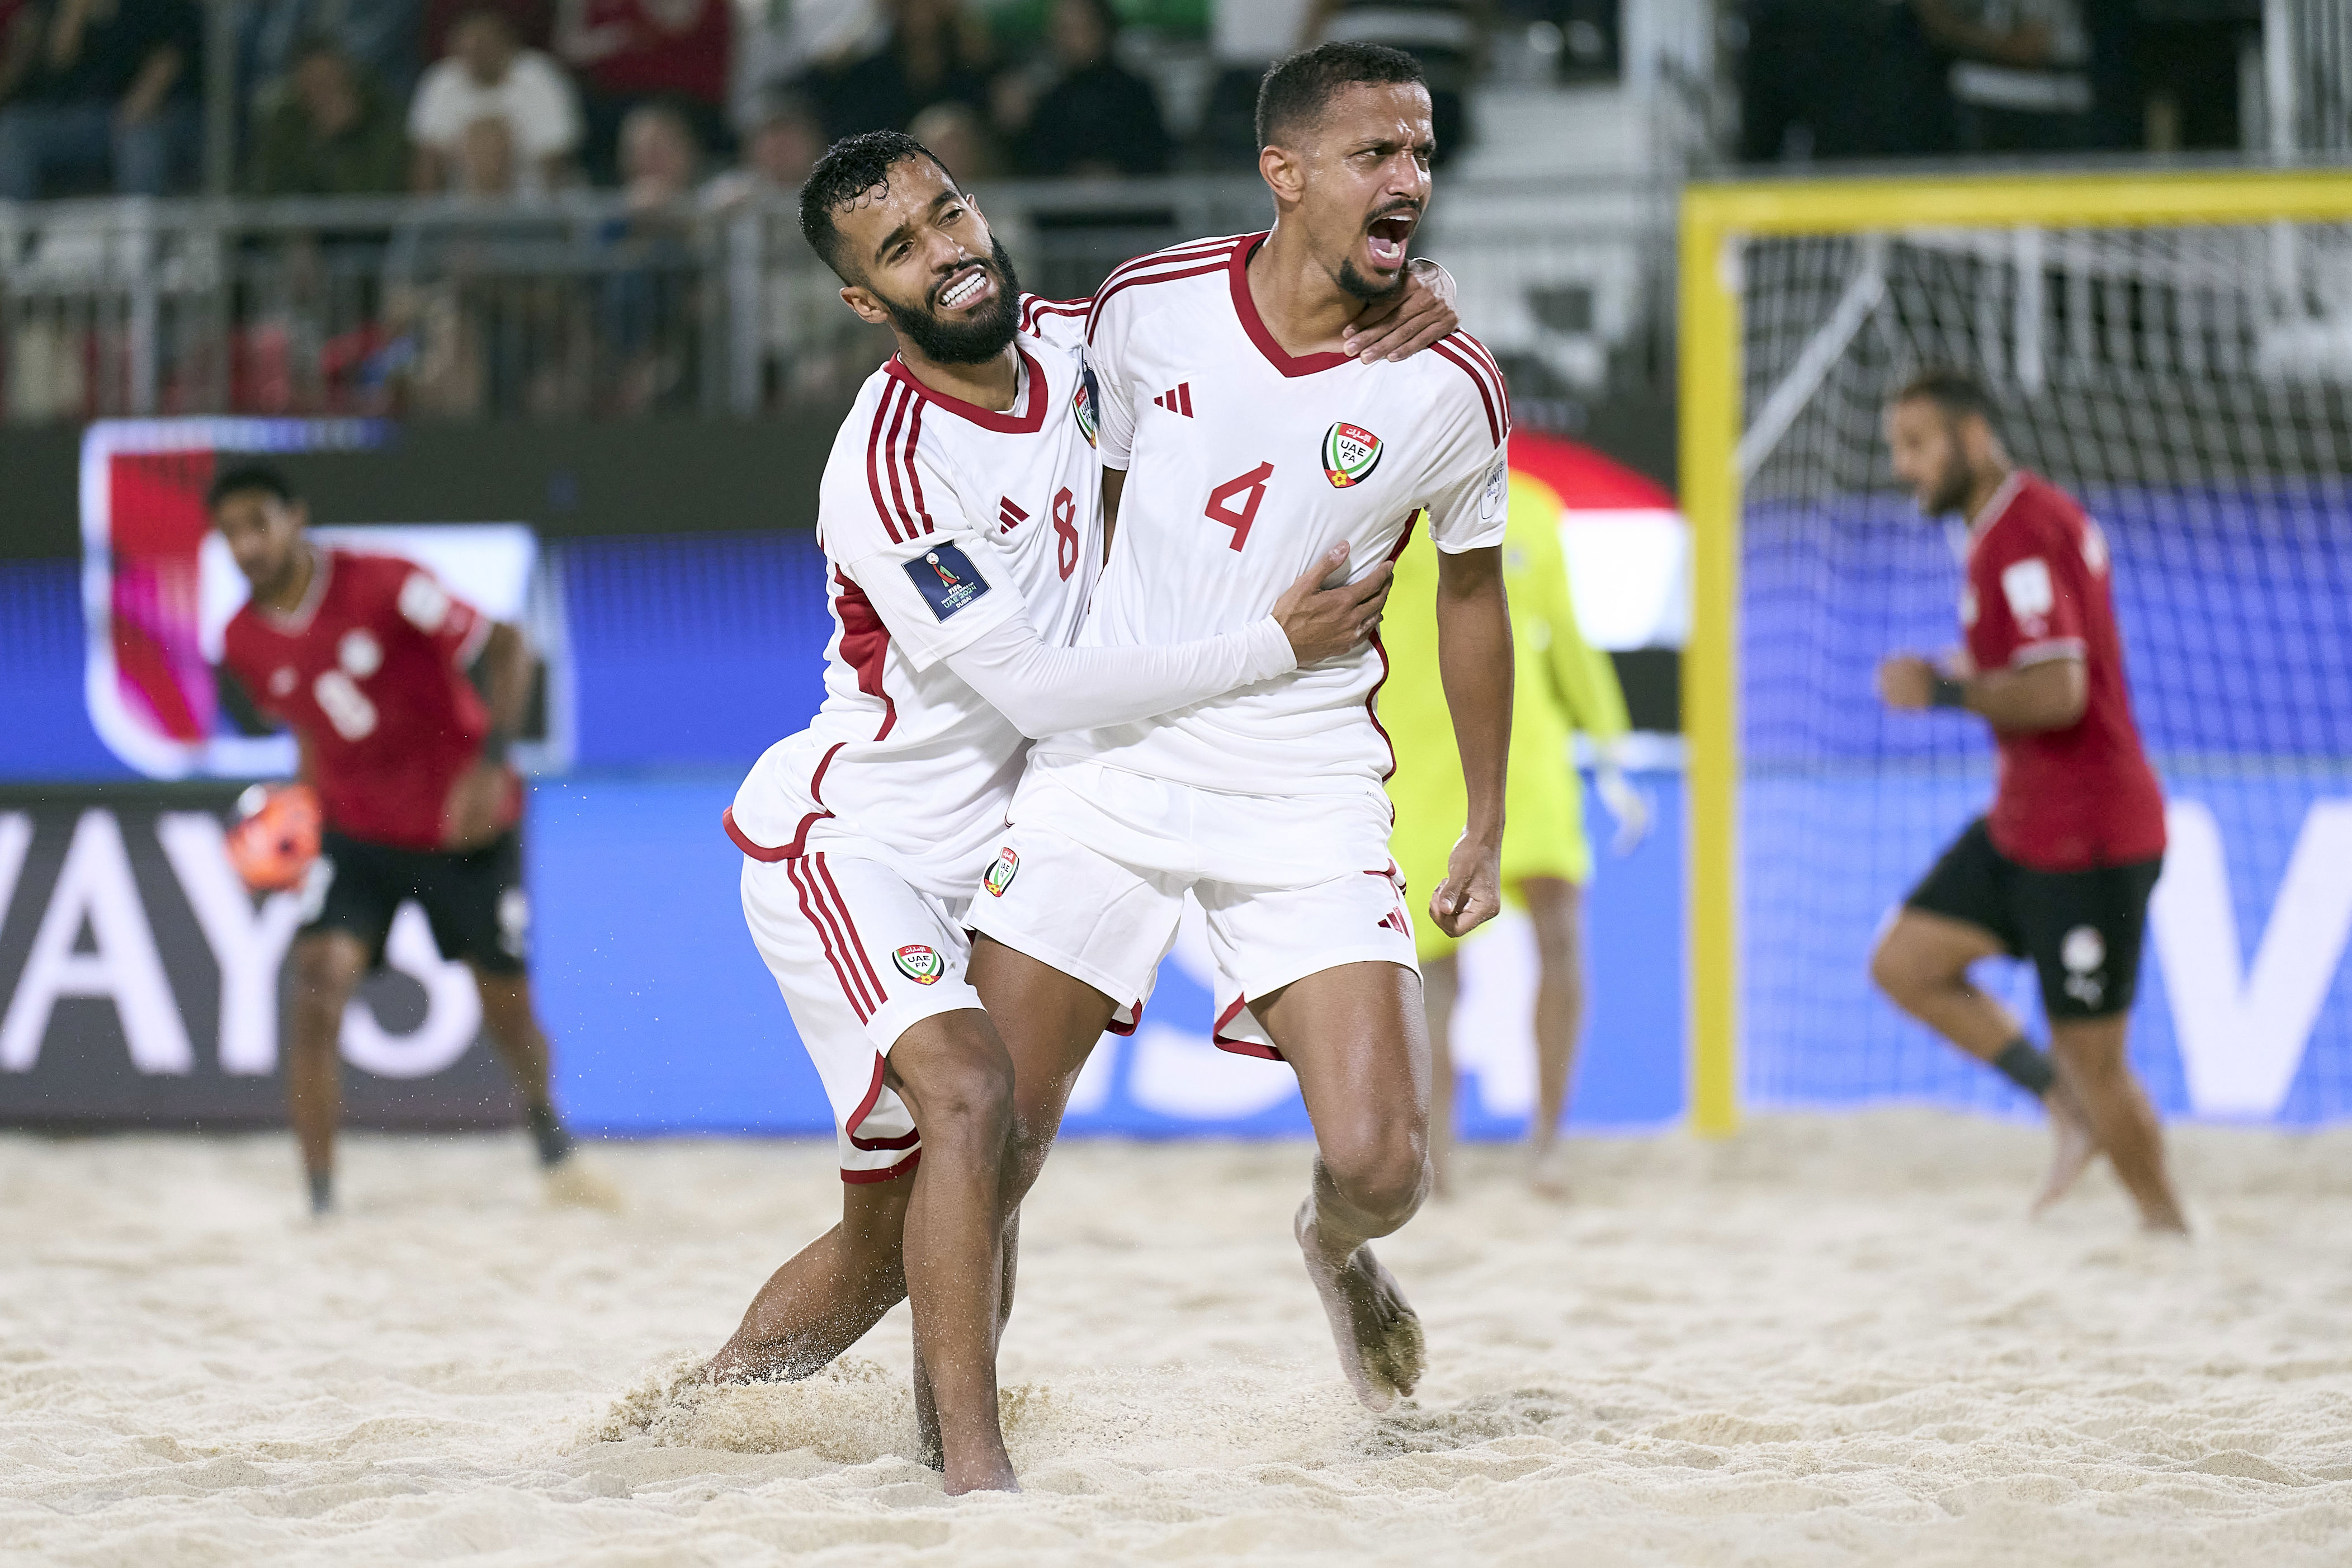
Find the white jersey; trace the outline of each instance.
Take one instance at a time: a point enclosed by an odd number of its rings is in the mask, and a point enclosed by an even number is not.
[[[1368,364],[1336,352],[1293,357],[1267,331],[1253,303],[1244,267],[1264,234],[1180,245],[1117,270],[1093,299],[1087,351],[1101,398],[1101,461],[1127,472],[1111,556],[1080,639],[1082,646],[1160,645],[1230,632],[1266,615],[1280,593],[1337,541],[1348,542],[1349,579],[1402,552],[1413,520],[1424,515],[1439,549],[1451,552],[1500,544],[1505,526],[1508,408],[1503,376],[1482,344],[1460,332],[1402,362]],[[1357,651],[1144,721],[1050,737],[1035,747],[1041,768],[1080,759],[1206,789],[1267,795],[1376,793],[1395,762],[1372,705],[1388,662],[1377,641]]]
[[[856,843],[861,854],[884,853],[910,885],[940,897],[968,897],[999,832],[1029,743],[1017,728],[940,662],[1024,612],[1045,645],[1071,646],[1103,555],[1096,405],[1082,344],[1082,307],[1023,298],[1019,380],[1013,412],[988,411],[928,388],[896,357],[869,377],[840,430],[821,480],[819,530],[835,629],[827,647],[824,700],[807,729],[772,746],[752,767],[727,816],[728,831],[747,855],[770,862]]]

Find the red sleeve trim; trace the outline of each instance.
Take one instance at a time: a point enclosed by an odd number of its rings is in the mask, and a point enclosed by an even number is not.
[[[1500,448],[1510,430],[1507,385],[1492,359],[1475,341],[1458,331],[1433,345],[1431,351],[1463,371],[1475,386],[1486,417],[1492,444]]]

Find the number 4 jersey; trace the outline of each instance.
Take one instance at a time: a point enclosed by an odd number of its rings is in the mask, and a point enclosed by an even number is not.
[[[1289,355],[1260,321],[1245,268],[1263,234],[1180,246],[1128,264],[1094,298],[1087,352],[1100,390],[1102,462],[1126,472],[1113,550],[1080,640],[1081,646],[1164,645],[1231,632],[1265,616],[1280,593],[1337,541],[1348,542],[1349,579],[1398,554],[1419,517],[1444,552],[1500,544],[1505,528],[1508,410],[1504,380],[1483,345],[1459,332],[1402,362],[1366,364],[1339,353]],[[1387,662],[1376,640],[1370,647],[1149,721],[1049,738],[1035,748],[1041,767],[1080,759],[1200,788],[1258,795],[1376,794],[1394,758],[1371,707]],[[1392,614],[1429,614],[1428,605],[1393,605]]]
[[[807,729],[772,746],[749,773],[726,818],[730,835],[748,856],[769,862],[854,845],[866,857],[886,854],[908,884],[946,899],[970,896],[1029,748],[1026,739],[942,662],[1024,612],[1047,647],[1070,646],[1103,560],[1096,402],[1081,342],[1083,307],[1023,298],[1016,397],[1011,412],[989,411],[929,388],[895,357],[866,381],[833,447],[820,487],[820,530],[835,631],[828,650],[824,703]]]

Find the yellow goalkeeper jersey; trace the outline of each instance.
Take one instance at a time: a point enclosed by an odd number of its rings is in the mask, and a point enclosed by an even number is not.
[[[1581,791],[1570,746],[1576,731],[1607,743],[1630,728],[1622,692],[1608,656],[1586,644],[1576,619],[1558,529],[1563,503],[1552,488],[1523,473],[1512,474],[1503,556],[1515,647],[1515,702],[1509,754],[1502,869],[1507,893],[1525,878],[1549,876],[1582,883],[1591,876],[1591,855],[1581,820]],[[1391,848],[1411,889],[1418,952],[1425,960],[1449,953],[1455,944],[1431,922],[1425,910],[1466,820],[1466,796],[1451,718],[1442,688],[1433,605],[1438,576],[1438,551],[1419,531],[1396,565],[1396,581],[1381,627],[1390,672],[1377,697],[1379,716],[1394,746],[1398,767],[1386,784],[1397,815]]]

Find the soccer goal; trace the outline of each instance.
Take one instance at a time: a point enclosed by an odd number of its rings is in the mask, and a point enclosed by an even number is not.
[[[2135,1060],[2167,1112],[2311,1121],[2352,1112],[2352,174],[2330,172],[1805,182],[1695,186],[1685,195],[1680,241],[1681,479],[1694,541],[1694,622],[1685,663],[1688,823],[1687,1011],[1694,1123],[1728,1132],[1743,1110],[1902,1099],[1998,1108],[2014,1097],[1873,995],[1864,969],[1877,923],[1991,793],[1991,749],[1979,721],[1882,712],[1871,685],[1881,655],[1955,645],[1960,542],[1920,518],[1893,480],[1879,430],[1883,399],[1911,373],[1934,363],[1973,370],[1996,395],[2011,453],[2081,498],[2105,531],[2136,713],[2168,796],[2170,841],[2133,1025]],[[2035,1018],[2030,984],[2011,998]]]

